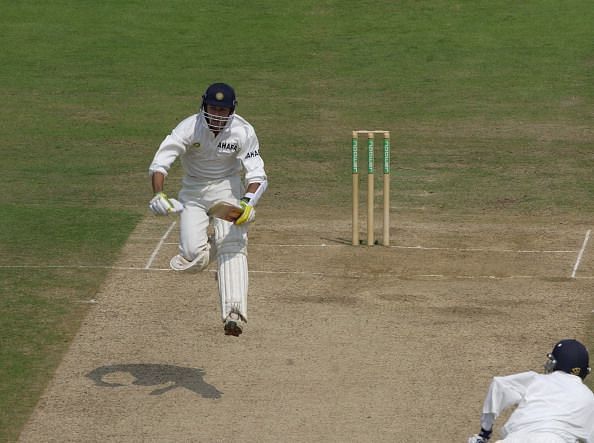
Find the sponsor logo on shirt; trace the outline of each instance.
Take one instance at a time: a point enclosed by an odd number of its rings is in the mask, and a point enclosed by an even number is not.
[[[260,156],[259,152],[257,149],[256,151],[250,152],[246,155],[246,159],[253,158]]]
[[[217,146],[217,150],[220,152],[237,152],[239,148],[238,143],[229,143],[222,141],[220,142],[219,142]]]

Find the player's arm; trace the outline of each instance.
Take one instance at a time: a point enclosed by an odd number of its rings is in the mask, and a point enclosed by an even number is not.
[[[260,187],[261,183],[257,183],[255,182],[249,184],[246,190],[246,194],[249,193],[255,193],[258,189]]]
[[[505,409],[520,402],[525,395],[527,389],[537,375],[537,373],[532,371],[525,372],[501,377],[494,377],[491,383],[484,402],[482,414],[492,414],[496,417]]]
[[[179,212],[183,210],[183,205],[176,200],[168,197],[164,192],[165,182],[165,178],[171,165],[177,156],[177,149],[171,149],[171,145],[164,150],[162,144],[153,161],[149,170],[151,177],[151,185],[153,189],[153,197],[149,203],[149,209],[156,215],[167,215],[175,212]]]
[[[183,121],[164,139],[156,153],[149,168],[149,173],[151,177],[151,183],[153,191],[153,197],[149,203],[149,209],[157,215],[167,215],[173,212],[179,212],[183,209],[183,205],[175,199],[171,199],[165,194],[164,189],[165,178],[170,168],[180,154],[185,152],[186,148],[189,143],[189,138],[192,132],[195,118],[189,117]]]
[[[164,186],[165,176],[162,172],[155,171],[152,175],[152,186],[154,195],[149,204],[149,209],[156,215],[167,215],[171,213],[181,212],[184,208],[183,204],[173,198],[168,197],[163,190]]]
[[[481,431],[469,439],[469,442],[480,443],[488,441],[491,435],[495,419],[506,409],[511,406],[519,403],[525,395],[527,388],[537,374],[536,372],[530,371],[522,373],[499,377],[494,377],[489,387],[483,406],[481,418],[480,422],[481,426]]]
[[[240,201],[240,205],[242,212],[235,222],[236,225],[253,222],[255,219],[255,206],[267,187],[267,182],[265,178],[262,182],[252,182],[247,185],[245,194]]]
[[[152,185],[153,193],[156,194],[160,192],[163,192],[164,187],[165,175],[164,173],[157,171],[155,171],[152,175]]]
[[[248,204],[255,207],[257,203],[267,188],[267,180],[265,179],[260,182],[252,182],[247,184],[246,190],[241,200]]]
[[[251,126],[245,148],[239,157],[242,163],[245,174],[246,190],[240,201],[240,204],[243,211],[241,215],[234,223],[238,225],[254,221],[255,217],[255,210],[254,208],[265,191],[268,185],[266,173],[264,169],[264,163],[260,155],[259,143],[256,135]]]
[[[149,174],[153,177],[158,172],[162,173],[163,178],[167,176],[169,170],[177,158],[185,152],[187,148],[191,143],[191,138],[193,134],[196,120],[196,116],[191,116],[179,123],[177,127],[173,129],[171,133],[164,138],[154,156],[149,168]]]

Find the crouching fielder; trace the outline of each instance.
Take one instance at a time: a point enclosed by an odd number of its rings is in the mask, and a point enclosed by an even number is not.
[[[518,405],[502,429],[502,434],[505,438],[498,442],[513,443],[573,443],[577,442],[594,443],[594,393],[582,382],[590,371],[588,353],[584,345],[574,339],[565,339],[555,345],[545,364],[545,374],[539,374],[531,371],[502,377],[494,377],[484,402],[481,420],[481,432],[471,437],[468,443],[483,443],[488,441],[491,436],[493,424],[497,416],[505,409],[514,405]]]
[[[237,103],[234,88],[224,83],[216,83],[209,86],[203,96],[199,112],[185,119],[163,140],[149,168],[154,196],[148,206],[158,216],[180,211],[180,231],[179,254],[170,259],[170,267],[177,271],[201,271],[207,267],[211,258],[216,257],[218,269],[218,284],[225,335],[240,336],[247,318],[248,272],[247,256],[248,226],[256,218],[255,206],[267,187],[267,178],[259,149],[259,143],[254,129],[245,119],[234,113]],[[164,182],[170,168],[179,156],[184,173],[178,201],[167,196],[164,191]],[[213,216],[210,210],[221,202],[226,202],[236,207],[230,214]],[[208,238],[208,229],[211,222],[214,228],[214,238]]]

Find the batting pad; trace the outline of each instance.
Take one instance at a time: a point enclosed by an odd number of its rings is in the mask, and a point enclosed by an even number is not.
[[[213,225],[214,225],[216,249],[217,249],[217,255],[224,254],[234,254],[238,253],[247,255],[248,231],[248,226],[244,225],[238,226],[220,219],[215,218]]]
[[[240,314],[243,320],[247,320],[247,303],[248,281],[248,268],[246,255],[239,253],[229,254],[220,254],[218,257],[218,282],[221,301],[221,311],[223,322],[230,312],[236,312]]]
[[[199,272],[203,270],[208,266],[210,258],[209,249],[201,251],[195,259],[191,261],[186,260],[182,255],[177,255],[173,257],[170,261],[170,268],[177,271]]]

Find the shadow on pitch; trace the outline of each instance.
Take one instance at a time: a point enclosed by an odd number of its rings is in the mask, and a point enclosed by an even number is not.
[[[200,395],[204,398],[216,399],[221,397],[223,393],[203,380],[205,372],[201,369],[182,367],[170,365],[150,364],[118,364],[99,367],[85,375],[92,380],[97,386],[114,388],[131,385],[140,386],[160,386],[149,393],[152,395],[160,395],[177,388],[185,388]],[[125,383],[118,381],[122,379],[133,380]]]

